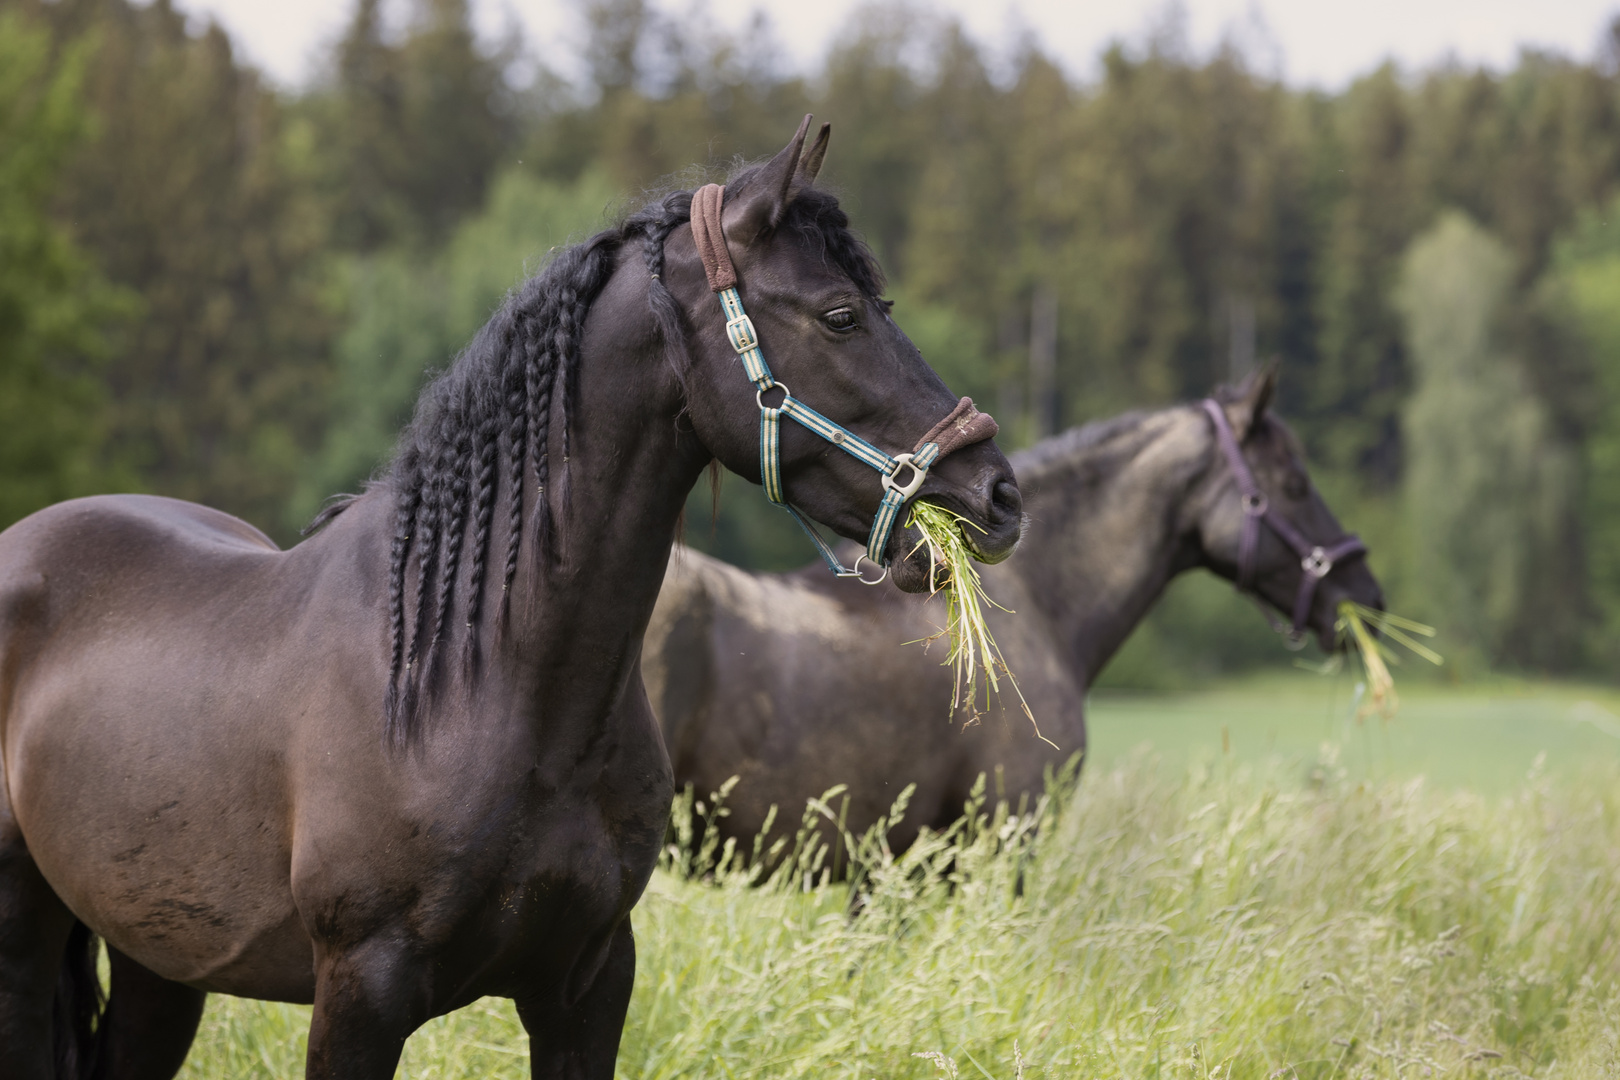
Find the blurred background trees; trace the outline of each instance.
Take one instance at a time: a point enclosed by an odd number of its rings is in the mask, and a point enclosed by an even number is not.
[[[310,86],[277,92],[236,59],[226,35],[160,0],[0,0],[0,526],[53,500],[93,490],[140,489],[213,502],[289,541],[327,493],[354,489],[384,459],[426,373],[446,365],[515,280],[661,185],[775,150],[806,110],[836,125],[825,174],[888,269],[897,318],[953,387],[993,409],[1013,446],[1121,409],[1191,399],[1275,356],[1283,359],[1282,409],[1308,444],[1313,471],[1345,521],[1365,534],[1397,609],[1441,623],[1462,665],[1613,672],[1620,655],[1620,79],[1613,57],[1585,62],[1528,52],[1505,74],[1450,66],[1417,73],[1378,68],[1337,94],[1292,89],[1259,72],[1237,46],[1193,56],[1173,27],[1108,49],[1093,80],[1074,80],[1031,43],[1016,57],[992,57],[952,22],[895,2],[864,8],[814,72],[789,71],[761,19],[743,41],[640,0],[583,0],[582,81],[567,82],[546,63],[556,45],[476,38],[465,0],[358,1]],[[1167,668],[1230,667],[1273,652],[1262,625],[1208,582],[1179,585],[1140,640]],[[696,495],[687,538],[748,566],[785,567],[807,561],[793,526],[733,479],[716,522]]]

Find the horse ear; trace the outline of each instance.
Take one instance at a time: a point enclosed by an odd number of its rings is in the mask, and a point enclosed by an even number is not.
[[[823,123],[814,144],[801,157],[798,168],[798,172],[793,185],[795,194],[801,189],[813,185],[822,166],[830,138],[830,123]]]
[[[769,162],[754,174],[727,204],[722,217],[722,226],[727,239],[741,247],[746,247],[777,225],[791,200],[806,136],[813,116],[806,114],[792,140]]]
[[[1269,407],[1275,391],[1279,364],[1273,360],[1260,369],[1251,373],[1238,388],[1237,399],[1226,407],[1237,437],[1241,442],[1255,429]]]

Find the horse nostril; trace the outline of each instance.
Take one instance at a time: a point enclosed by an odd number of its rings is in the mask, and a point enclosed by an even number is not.
[[[1021,515],[1022,507],[1021,494],[1016,484],[1009,480],[1003,479],[994,484],[991,495],[991,516],[997,523],[1010,519],[1015,519]]]

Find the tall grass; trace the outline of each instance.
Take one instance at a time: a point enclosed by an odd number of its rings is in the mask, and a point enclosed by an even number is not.
[[[1260,1078],[1481,1076],[1612,1077],[1620,1071],[1620,774],[1555,785],[1533,776],[1505,800],[1434,791],[1422,784],[1349,785],[1328,754],[1307,775],[1212,769],[1168,778],[1142,759],[1064,788],[1021,817],[977,797],[962,825],[895,858],[875,834],[857,841],[851,886],[826,884],[828,854],[806,829],[769,878],[701,831],[675,842],[635,916],[640,962],[618,1066],[621,1077],[846,1077],[856,1080],[950,1076]],[[215,999],[185,1076],[297,1076],[302,1010]],[[507,1005],[487,1002],[432,1023],[410,1040],[401,1075],[413,1077],[526,1077],[523,1035]],[[836,812],[827,804],[811,807],[806,820]],[[705,799],[699,818],[724,812]]]

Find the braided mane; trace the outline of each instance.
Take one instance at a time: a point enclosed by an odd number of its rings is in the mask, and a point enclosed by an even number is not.
[[[499,554],[500,586],[498,629],[507,623],[525,523],[522,493],[526,475],[542,493],[552,481],[548,448],[554,401],[562,430],[563,463],[557,480],[562,505],[566,505],[569,393],[578,361],[582,329],[590,306],[636,241],[648,273],[650,310],[674,362],[685,360],[686,320],[662,281],[665,240],[690,219],[691,191],[677,191],[661,196],[614,227],[560,251],[542,271],[516,288],[450,367],[424,389],[379,486],[391,492],[396,508],[389,567],[390,671],[385,700],[385,731],[390,742],[407,743],[417,732],[424,701],[432,695],[442,665],[441,648],[454,632],[453,616],[467,628],[460,658],[469,678],[478,669],[478,621],[487,599],[491,527],[498,503],[504,497],[508,528],[506,550]],[[849,231],[847,218],[833,196],[810,187],[796,195],[779,226],[818,244],[822,259],[844,272],[864,294],[878,299],[883,287],[882,274],[866,246]],[[539,497],[531,521],[541,553],[550,550],[549,500]],[[407,610],[407,573],[414,554],[417,567],[415,611]],[[462,558],[468,561],[470,589],[465,597],[455,595]],[[730,177],[727,193],[744,185],[757,165]],[[310,527],[317,528],[343,509],[342,502],[326,510]]]

